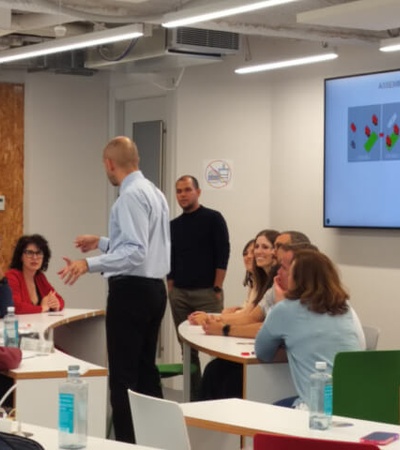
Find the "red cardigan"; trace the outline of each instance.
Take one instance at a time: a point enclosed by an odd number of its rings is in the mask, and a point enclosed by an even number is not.
[[[28,291],[23,275],[22,271],[15,269],[11,269],[6,272],[7,279],[12,292],[12,295],[15,307],[15,314],[24,314],[41,313],[42,309],[41,305],[34,305],[30,299]],[[55,291],[52,285],[48,281],[44,273],[39,271],[34,278],[35,283],[40,295],[42,298],[48,295],[50,291]],[[56,295],[60,303],[60,310],[64,309],[64,299],[56,292]]]
[[[18,367],[21,361],[22,357],[22,353],[19,348],[9,347],[4,347],[0,346],[0,371],[10,370],[14,369]]]

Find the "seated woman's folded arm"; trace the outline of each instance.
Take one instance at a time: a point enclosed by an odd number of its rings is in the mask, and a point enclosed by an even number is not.
[[[22,272],[15,269],[11,269],[7,271],[6,276],[11,290],[15,308],[15,314],[24,314],[41,313],[43,308],[39,305],[35,305],[30,301],[28,292],[25,285]]]

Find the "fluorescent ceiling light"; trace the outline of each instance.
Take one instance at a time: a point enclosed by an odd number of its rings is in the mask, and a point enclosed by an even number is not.
[[[300,0],[267,0],[265,1],[251,2],[244,5],[242,1],[238,6],[233,6],[231,1],[222,1],[217,3],[217,5],[207,5],[202,7],[185,10],[172,14],[165,15],[166,21],[161,25],[165,27],[170,28],[181,26],[185,26],[200,22],[210,21],[215,19],[254,11],[287,3],[288,3]],[[216,6],[219,9],[215,10]]]
[[[62,38],[56,39],[39,44],[25,46],[15,49],[0,52],[0,64],[41,56],[64,52],[66,51],[79,49],[137,38],[143,35],[143,26],[140,24],[135,24],[102,31],[87,33],[67,38]]]
[[[400,37],[396,37],[398,38],[394,38],[381,40],[380,51],[387,52],[391,52],[400,51]]]
[[[245,74],[258,72],[265,71],[275,70],[277,69],[308,64],[331,60],[336,58],[339,56],[335,53],[326,53],[317,55],[282,61],[251,66],[240,68],[235,70],[235,73],[240,74]]]

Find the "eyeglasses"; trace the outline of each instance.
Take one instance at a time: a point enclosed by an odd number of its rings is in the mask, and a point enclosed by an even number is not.
[[[43,257],[43,251],[39,250],[38,251],[28,250],[24,250],[24,252],[23,252],[27,257],[32,258],[36,256],[36,257],[41,258]]]

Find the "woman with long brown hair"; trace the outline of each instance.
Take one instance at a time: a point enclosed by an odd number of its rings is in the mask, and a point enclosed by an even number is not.
[[[232,323],[241,316],[249,315],[260,303],[268,289],[273,285],[274,277],[276,273],[277,266],[274,249],[274,243],[279,234],[277,231],[266,229],[258,233],[254,242],[254,257],[252,271],[252,275],[254,295],[251,301],[240,312],[232,313],[224,313],[219,317],[211,317],[202,325],[207,334],[220,334],[221,330],[226,336],[230,333],[224,331],[224,323]],[[232,361],[216,358],[207,365],[204,371],[201,387],[200,395],[200,399],[204,400],[234,397],[242,397],[243,387],[243,369],[241,364]],[[259,315],[263,314],[262,309],[259,308]],[[253,333],[253,325],[252,323],[250,333]],[[257,328],[261,325],[255,324]]]
[[[336,353],[343,351],[365,350],[365,340],[359,320],[354,311],[348,303],[349,295],[342,285],[337,271],[334,265],[326,255],[314,250],[302,250],[295,253],[289,272],[288,287],[284,300],[276,304],[270,311],[263,325],[256,338],[255,348],[257,357],[261,360],[268,362],[272,361],[283,342],[285,347],[293,380],[299,397],[294,404],[303,403],[308,404],[308,391],[310,374],[315,371],[315,362],[320,361],[325,361],[330,372]]]
[[[203,325],[207,323],[239,323],[242,317],[247,315],[257,307],[263,299],[267,291],[272,285],[278,268],[274,250],[274,243],[279,234],[278,230],[266,229],[259,232],[254,239],[254,245],[251,275],[252,287],[248,294],[252,295],[248,299],[244,308],[237,312],[223,311],[220,316],[210,315],[204,312],[197,311],[191,314],[188,318],[190,323],[194,325]],[[212,331],[212,326],[209,327],[208,334],[220,334]],[[262,318],[263,311],[259,309]]]
[[[244,279],[242,284],[247,290],[247,296],[245,300],[241,306],[236,306],[228,307],[223,309],[222,314],[227,314],[239,312],[243,310],[248,304],[251,304],[252,300],[256,294],[253,279],[254,248],[255,239],[250,239],[245,245],[242,252],[243,262],[245,269],[245,274]]]

